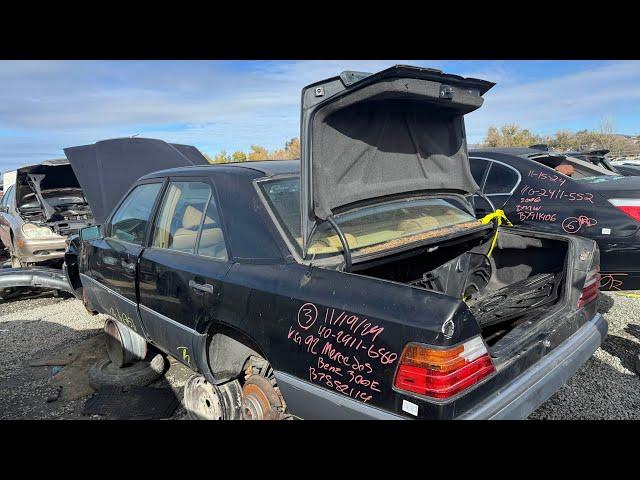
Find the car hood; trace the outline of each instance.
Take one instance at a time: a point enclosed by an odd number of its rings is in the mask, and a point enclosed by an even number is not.
[[[360,202],[416,191],[445,191],[463,193],[476,192],[478,187],[470,173],[463,116],[483,105],[482,95],[493,86],[492,82],[446,74],[437,70],[404,66],[395,66],[377,73],[344,72],[340,75],[305,87],[302,92],[301,139],[301,205],[303,248],[305,253],[315,225],[337,212],[356,206]]]
[[[67,158],[46,160],[38,164],[23,166],[16,170],[16,190],[15,194],[16,198],[16,205],[20,206],[24,202],[24,198],[30,194],[34,194],[42,210],[45,220],[49,220],[55,213],[55,209],[49,205],[47,201],[43,195],[43,191],[56,189],[77,188],[81,188]]]
[[[102,224],[122,197],[139,178],[154,171],[176,167],[208,164],[207,160],[197,148],[189,145],[171,144],[158,139],[140,138],[121,138],[101,141],[88,145],[65,148],[64,151],[83,190],[97,223]]]

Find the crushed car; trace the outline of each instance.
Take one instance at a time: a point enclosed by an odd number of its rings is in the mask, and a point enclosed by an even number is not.
[[[152,348],[164,351],[195,372],[184,387],[185,407],[198,419],[480,419],[524,418],[557,390],[588,360],[607,334],[607,323],[596,310],[599,276],[599,250],[594,240],[506,225],[499,210],[477,220],[470,198],[479,188],[470,171],[463,116],[479,108],[492,82],[447,74],[433,69],[398,66],[373,74],[350,72],[309,85],[302,90],[301,160],[237,163],[159,170],[139,178],[97,225],[82,229],[69,252],[69,276],[88,311],[110,315],[109,340],[112,362],[123,368]],[[140,140],[132,158],[124,141],[111,166],[119,171],[132,160],[154,166],[153,141]],[[83,168],[84,156],[70,149],[64,150],[74,168]],[[109,197],[109,183],[92,185]]]
[[[640,176],[622,176],[586,161],[560,154],[531,148],[486,148],[469,151],[471,169],[481,194],[473,197],[477,216],[481,217],[496,209],[502,209],[512,223],[541,231],[577,235],[595,240],[598,244],[601,257],[601,290],[632,290],[640,288]],[[570,177],[557,170],[557,165],[567,164],[573,166],[573,173]]]
[[[66,158],[46,161],[39,164],[21,167],[15,171],[5,173],[4,178],[5,193],[0,201],[0,241],[9,254],[12,267],[48,266],[60,269],[64,258],[67,237],[78,232],[83,227],[93,225],[94,221],[92,212],[70,164]]]

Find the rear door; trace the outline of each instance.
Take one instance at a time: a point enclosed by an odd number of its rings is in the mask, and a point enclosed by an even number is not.
[[[136,270],[139,256],[143,250],[148,234],[153,212],[163,186],[164,179],[155,179],[153,181],[138,185],[132,189],[117,208],[111,218],[103,228],[104,237],[88,241],[84,246],[87,250],[87,267],[83,282],[88,299],[91,303],[141,334],[144,330],[138,314],[136,292]]]
[[[140,314],[151,341],[189,366],[195,368],[192,358],[192,341],[198,321],[215,318],[222,294],[222,282],[229,269],[228,254],[213,185],[206,177],[180,177],[169,181],[157,214],[149,246],[141,257],[139,273]]]

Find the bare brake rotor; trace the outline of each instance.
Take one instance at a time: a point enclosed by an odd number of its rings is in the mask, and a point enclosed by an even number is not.
[[[247,378],[242,389],[242,404],[243,418],[246,420],[275,420],[282,419],[286,408],[283,399],[277,389],[268,378],[260,375],[252,375]]]

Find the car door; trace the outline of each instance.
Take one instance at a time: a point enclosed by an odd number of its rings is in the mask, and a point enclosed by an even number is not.
[[[213,185],[206,177],[180,177],[169,181],[157,213],[149,245],[142,254],[139,269],[140,315],[151,342],[171,354],[190,367],[195,368],[192,358],[192,343],[197,323],[205,318],[215,318],[222,294],[224,278],[230,267],[221,220],[218,211]]]
[[[87,242],[83,247],[87,249],[87,266],[83,281],[87,297],[91,304],[125,324],[140,334],[144,334],[143,325],[138,314],[136,288],[136,271],[139,257],[143,250],[154,210],[163,186],[163,178],[137,185],[126,195],[102,229],[103,236]]]
[[[10,223],[8,220],[7,216],[12,214],[10,212],[15,190],[15,185],[11,185],[4,194],[0,203],[1,208],[0,209],[0,239],[5,247],[9,247],[11,241],[10,236]]]
[[[521,179],[520,173],[514,168],[501,162],[491,160],[489,163],[489,168],[483,188],[483,192],[489,199],[496,209],[501,209],[513,194]]]

